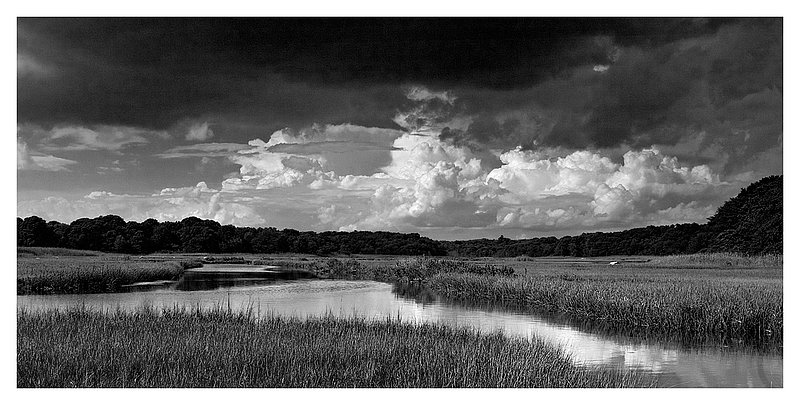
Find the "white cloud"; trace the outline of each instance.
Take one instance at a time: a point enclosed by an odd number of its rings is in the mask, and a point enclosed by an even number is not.
[[[227,191],[253,189],[267,189],[293,186],[298,185],[308,185],[317,180],[332,177],[332,173],[323,172],[320,160],[315,158],[270,152],[263,141],[257,140],[249,142],[253,148],[241,151],[236,155],[230,158],[233,162],[240,165],[239,176],[223,180],[223,190]]]
[[[323,229],[337,229],[352,223],[362,214],[357,209],[357,208],[349,204],[332,203],[329,205],[324,205],[318,208],[316,212],[319,223]]]
[[[53,171],[69,171],[68,166],[78,163],[72,160],[56,157],[51,155],[39,154],[30,150],[27,144],[18,137],[17,140],[17,170]]]
[[[221,223],[242,226],[265,226],[264,221],[249,204],[246,197],[226,194],[209,188],[203,181],[194,187],[168,188],[157,194],[145,195],[116,194],[108,191],[94,191],[87,194],[82,199],[71,201],[61,197],[50,197],[40,200],[19,201],[17,211],[18,215],[24,217],[32,215],[69,222],[82,217],[93,217],[110,214],[118,215],[128,220],[142,221],[151,217],[160,221],[178,221],[190,216],[214,220]]]
[[[243,226],[265,226],[262,218],[256,214],[254,209],[246,204],[236,201],[236,197],[218,192],[209,191],[202,182],[193,190],[187,190],[163,199],[153,199],[153,206],[148,209],[147,215],[161,221],[178,221],[189,216],[214,220],[221,223]]]
[[[412,86],[406,91],[406,96],[409,100],[420,101],[428,101],[436,99],[440,100],[451,105],[455,102],[456,98],[447,91],[435,92],[423,86]]]
[[[451,220],[463,220],[465,213],[473,214],[477,207],[471,200],[476,191],[483,188],[483,174],[480,161],[467,149],[440,142],[438,138],[416,134],[405,134],[393,142],[396,150],[392,151],[392,162],[379,173],[366,178],[362,177],[344,177],[339,179],[339,187],[343,189],[363,189],[371,187],[374,191],[370,198],[372,210],[370,214],[355,223],[342,227],[342,229],[406,229],[410,223],[422,224],[445,223]]]
[[[653,224],[667,224],[689,222],[697,221],[698,218],[708,218],[712,216],[716,210],[714,206],[708,205],[703,205],[693,201],[686,203],[680,203],[672,207],[660,210],[649,218]]]
[[[30,55],[17,53],[17,71],[18,77],[31,77],[38,78],[51,76],[55,74],[55,69],[51,66],[47,65],[36,59]]]
[[[624,186],[618,185],[612,188],[605,184],[601,184],[597,189],[594,195],[594,200],[588,204],[593,210],[594,214],[613,220],[623,219],[629,217],[634,211],[634,206],[635,196],[627,189]]]
[[[691,167],[679,166],[677,158],[665,156],[657,149],[644,149],[640,152],[630,151],[624,154],[624,165],[606,181],[609,186],[621,185],[627,189],[632,190],[651,189],[662,196],[669,191],[697,184],[712,184],[720,182],[718,176],[712,173],[708,166],[702,165]]]
[[[17,140],[17,170],[23,170],[29,168],[35,164],[31,158],[30,155],[27,144],[18,137]]]
[[[134,146],[148,144],[153,139],[160,138],[165,139],[169,137],[168,133],[164,131],[155,131],[133,127],[100,125],[91,128],[80,126],[56,126],[49,130],[45,130],[39,127],[27,126],[18,129],[18,135],[23,134],[25,138],[37,140],[39,148],[46,151],[119,151]]]
[[[214,193],[218,193],[219,190],[210,189],[205,182],[200,181],[196,186],[192,187],[170,188],[165,188],[161,190],[158,194],[153,194],[153,196],[186,197],[198,197],[203,194]]]
[[[366,127],[349,124],[316,126],[320,138],[330,141],[345,141],[369,143],[380,145],[391,145],[392,142],[403,134],[403,132],[395,129],[391,129],[375,127]]]
[[[620,164],[599,152],[583,150],[561,155],[551,155],[559,151],[543,149],[532,151],[518,148],[499,153],[500,167],[490,168],[482,166],[481,159],[468,148],[439,140],[438,136],[419,132],[393,133],[353,126],[315,126],[302,131],[283,130],[274,132],[267,142],[257,139],[249,142],[250,148],[240,150],[229,159],[241,166],[238,175],[223,181],[223,190],[231,193],[301,186],[320,202],[316,214],[320,226],[337,226],[341,229],[384,229],[412,231],[427,227],[488,227],[551,230],[617,226],[642,223],[660,218],[702,221],[715,202],[710,196],[720,184],[718,176],[706,165],[682,166],[675,157],[667,156],[655,148],[626,152]],[[366,175],[341,175],[329,169],[329,157],[343,150],[324,151],[330,145],[345,141],[349,145],[357,145],[378,138],[389,155],[388,163],[374,173]],[[333,202],[344,198],[368,201],[367,209],[351,212]],[[408,94],[411,100],[451,100],[449,95],[417,90]]]
[[[541,230],[569,229],[578,226],[591,226],[596,224],[592,217],[588,216],[584,206],[565,205],[555,208],[544,208],[523,206],[523,207],[512,208],[504,207],[498,210],[498,220],[495,226],[503,228],[517,228]]]
[[[68,166],[76,164],[78,162],[71,160],[57,157],[50,155],[35,155],[30,157],[34,164],[31,170],[56,171],[69,171]]]
[[[348,124],[320,126],[316,125],[301,131],[294,131],[287,129],[275,131],[267,142],[260,139],[251,140],[248,144],[250,148],[238,150],[236,154],[229,157],[231,161],[241,166],[238,176],[226,179],[222,184],[225,191],[256,189],[266,189],[297,186],[306,186],[317,189],[336,181],[341,176],[352,176],[353,168],[358,168],[371,176],[383,165],[390,162],[389,152],[394,149],[393,143],[403,132],[390,129],[362,127]]]
[[[196,123],[191,126],[185,136],[185,139],[191,141],[206,141],[214,137],[214,132],[209,126],[208,122],[204,122],[202,123]]]
[[[122,198],[135,197],[128,194],[117,194],[105,191],[93,191],[83,197],[90,200],[107,199],[118,198]]]
[[[245,144],[231,143],[201,143],[199,144],[176,146],[154,156],[165,159],[172,159],[196,157],[206,158],[217,157],[227,157],[234,156],[238,151],[250,148],[250,146]]]
[[[287,128],[280,130],[274,132],[266,144],[267,147],[282,144],[300,144],[329,141],[332,142],[344,142],[365,143],[388,146],[397,138],[403,134],[403,131],[392,129],[372,127],[365,127],[351,124],[323,125],[315,124],[311,126],[297,131]]]
[[[551,157],[542,152],[525,151],[519,148],[500,154],[501,167],[489,171],[482,168],[479,161],[466,149],[442,143],[436,138],[417,135],[404,135],[394,143],[400,150],[393,153],[393,164],[384,168],[385,176],[371,183],[362,178],[343,178],[340,186],[351,188],[368,185],[374,187],[371,215],[343,229],[402,229],[410,224],[437,224],[441,226],[465,226],[465,215],[470,209],[474,223],[482,223],[479,218],[494,218],[487,226],[537,229],[580,228],[643,222],[669,217],[677,221],[703,221],[714,205],[708,198],[722,182],[707,166],[686,167],[679,164],[676,158],[665,156],[655,148],[627,152],[621,165],[596,152],[578,151],[559,157]]]
[[[519,201],[528,201],[548,195],[558,195],[570,193],[582,193],[593,192],[606,178],[617,170],[618,166],[608,158],[588,151],[577,151],[569,155],[552,159],[543,154],[518,148],[499,155],[503,164],[500,168],[494,169],[488,174],[487,179],[497,181],[502,188],[508,191]]]
[[[406,93],[407,99],[414,102],[414,106],[408,110],[399,112],[395,116],[393,121],[413,134],[420,134],[430,136],[437,136],[446,127],[453,129],[466,130],[472,119],[458,114],[455,103],[458,98],[448,92],[434,92],[422,86],[413,86]]]
[[[339,125],[314,125],[299,131],[285,129],[274,133],[266,144],[270,152],[307,156],[318,161],[323,172],[333,172],[337,175],[372,175],[391,162],[390,151],[394,149],[393,142],[404,133],[398,130],[381,128],[365,127],[348,124]]]
[[[440,141],[437,137],[406,133],[392,141],[389,163],[372,175],[341,175],[324,170],[325,158],[316,154],[301,155],[271,151],[274,145],[315,143],[279,130],[267,141],[251,140],[246,148],[211,144],[192,145],[193,149],[178,149],[168,153],[231,153],[230,159],[240,165],[239,173],[223,181],[221,189],[210,188],[204,181],[193,186],[165,188],[151,195],[128,195],[95,190],[73,204],[57,199],[19,203],[19,214],[53,218],[53,211],[62,210],[56,218],[63,219],[70,214],[87,216],[115,213],[129,219],[141,220],[151,217],[161,220],[179,220],[189,215],[240,225],[306,224],[306,229],[363,229],[414,232],[436,229],[495,228],[553,233],[567,230],[616,229],[642,225],[702,221],[710,215],[719,202],[714,199],[724,185],[708,166],[687,166],[653,148],[626,152],[620,164],[599,152],[579,151],[552,157],[546,150],[528,151],[517,148],[499,154],[501,166],[493,169],[484,167],[470,149]],[[309,212],[308,218],[291,221],[281,216],[300,216]]]

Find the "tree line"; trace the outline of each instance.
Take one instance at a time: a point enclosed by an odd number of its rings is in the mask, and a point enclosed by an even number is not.
[[[506,238],[442,242],[450,254],[464,256],[489,256],[512,257],[525,255],[530,256],[581,256],[690,254],[705,252],[730,252],[748,255],[783,253],[783,176],[768,176],[750,185],[720,207],[705,225],[694,223],[636,228],[617,232],[597,232],[559,238],[554,237],[513,240]]]
[[[637,228],[618,232],[603,232],[585,233],[577,236],[549,237],[515,240],[506,238],[457,241],[437,241],[412,233],[355,231],[351,232],[303,232],[292,229],[237,227],[192,217],[176,222],[160,222],[152,218],[141,222],[127,221],[115,215],[78,219],[69,224],[45,220],[35,216],[17,219],[17,242],[20,247],[40,246],[136,254],[161,252],[212,253],[294,253],[323,255],[372,254],[398,255],[457,256],[581,256],[685,254],[703,252],[733,252],[745,254],[782,253],[783,232],[782,207],[782,176],[769,176],[749,186],[719,208],[706,224],[695,223]]]

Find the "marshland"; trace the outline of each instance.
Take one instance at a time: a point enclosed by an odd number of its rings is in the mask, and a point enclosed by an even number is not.
[[[635,6],[621,5],[626,17],[613,17],[614,4],[598,3],[604,17],[538,17],[481,3],[496,18],[450,6],[463,16],[301,17],[326,8],[289,1],[291,17],[221,17],[191,9],[198,17],[159,17],[154,8],[137,17],[17,17],[16,143],[16,367],[17,387],[258,388],[427,387],[599,388],[792,387],[784,383],[783,170],[783,17],[684,17],[679,7],[667,17],[635,18]],[[434,7],[392,3],[403,15]],[[347,15],[347,4],[328,2],[337,15]],[[352,15],[370,15],[369,8],[359,3]]]
[[[652,382],[631,372],[576,367],[561,351],[543,342],[509,338],[498,333],[488,335],[431,324],[411,324],[390,319],[379,321],[329,316],[305,319],[273,317],[257,320],[249,313],[233,313],[220,310],[205,311],[169,310],[158,313],[145,310],[132,313],[103,313],[77,309],[31,313],[22,310],[18,316],[19,351],[18,385],[42,387],[612,387],[649,386]]]
[[[728,386],[782,386],[782,257],[717,254],[652,257],[439,258],[366,255],[330,258],[301,255],[230,255],[168,254],[136,256],[83,252],[77,257],[61,250],[18,251],[18,386],[253,386],[426,386],[513,387]]]

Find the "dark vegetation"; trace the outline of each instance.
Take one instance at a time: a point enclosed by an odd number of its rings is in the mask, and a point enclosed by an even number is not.
[[[714,236],[708,246],[708,251],[721,252],[733,252],[747,254],[782,253],[783,233],[783,225],[782,206],[783,199],[782,176],[770,176],[759,181],[742,190],[738,195],[722,205],[706,224],[707,232]]]
[[[741,265],[701,269],[694,262],[682,270],[681,264],[697,257],[678,257],[670,262],[671,268],[641,267],[609,268],[605,266],[582,266],[555,268],[550,265],[515,270],[508,266],[469,263],[465,261],[418,258],[400,260],[393,264],[369,266],[354,260],[329,259],[325,261],[309,262],[304,266],[326,277],[350,279],[369,279],[417,286],[421,293],[469,304],[498,304],[543,314],[550,313],[590,329],[636,337],[673,341],[690,346],[714,345],[748,347],[767,350],[780,349],[783,343],[783,292],[779,269],[769,268],[775,263],[769,262],[765,268],[753,268],[757,264],[740,257]],[[718,261],[730,262],[737,260],[734,254],[714,254]]]
[[[769,350],[780,349],[783,343],[782,278],[779,256],[742,256],[735,254],[717,253],[705,255],[668,256],[649,262],[613,266],[576,262],[559,263],[494,259],[495,264],[469,259],[451,260],[418,257],[376,262],[365,260],[328,258],[315,260],[257,259],[264,265],[278,265],[288,272],[302,272],[310,277],[358,280],[373,280],[413,286],[427,295],[468,304],[492,304],[557,316],[586,328],[635,337],[674,341],[691,346],[714,345],[750,347]],[[18,258],[17,291],[18,295],[33,294],[114,292],[123,290],[123,285],[144,281],[178,280],[187,268],[200,265],[189,260],[154,261],[133,259],[129,256],[106,255],[98,257],[48,256]]]
[[[123,285],[159,280],[177,280],[186,269],[200,266],[200,262],[185,261],[144,262],[131,260],[127,257],[73,257],[65,258],[53,256],[17,259],[17,295],[39,294],[109,293],[121,291]]]
[[[227,253],[293,253],[327,255],[361,254],[487,256],[507,257],[530,256],[670,255],[715,252],[731,252],[750,255],[783,253],[782,176],[769,176],[749,186],[723,205],[706,224],[685,224],[637,228],[619,232],[598,232],[572,236],[512,240],[507,238],[460,241],[436,241],[419,235],[388,232],[302,232],[291,229],[236,227],[191,217],[178,222],[158,222],[152,218],[140,223],[109,215],[92,219],[82,218],[67,224],[54,221],[47,222],[38,217],[18,218],[18,247],[38,246],[126,253],[180,252]]]
[[[366,265],[354,259],[345,260],[333,259],[328,259],[324,261],[312,261],[299,264],[304,268],[314,273],[319,277],[326,278],[360,280],[372,280],[388,282],[412,282],[423,281],[432,277],[437,274],[442,273],[462,274],[467,273],[483,275],[513,277],[516,273],[511,266],[476,264],[430,258],[411,258],[396,261],[393,265]]]
[[[471,331],[430,324],[412,324],[395,320],[338,319],[332,316],[303,320],[279,317],[257,320],[251,314],[216,311],[169,310],[162,312],[144,309],[134,313],[103,313],[80,309],[63,311],[17,312],[17,387],[620,387],[653,386],[641,376],[622,371],[577,367],[557,348],[538,340],[513,339],[500,334],[486,335]]]
[[[102,252],[78,250],[64,248],[42,247],[17,247],[17,257],[20,258],[41,257],[64,256],[100,256],[104,254]]]
[[[667,274],[651,272],[656,274],[608,276],[582,273],[538,274],[514,278],[472,274],[439,273],[425,281],[424,286],[435,295],[453,300],[474,303],[499,303],[519,308],[526,308],[540,313],[549,312],[579,323],[589,329],[598,329],[634,337],[673,341],[690,346],[712,345],[729,346],[744,346],[769,350],[780,348],[783,343],[783,305],[782,284],[757,279],[744,281],[727,276],[700,278],[693,275]]]
[[[67,225],[54,221],[46,222],[38,217],[18,218],[18,247],[39,246],[135,254],[161,252],[208,253],[294,253],[325,255],[335,254],[446,255],[440,243],[415,233],[409,234],[386,232],[302,232],[291,229],[237,227],[191,217],[178,222],[159,222],[151,218],[143,222],[127,221],[116,215],[107,215],[92,219],[82,218]]]

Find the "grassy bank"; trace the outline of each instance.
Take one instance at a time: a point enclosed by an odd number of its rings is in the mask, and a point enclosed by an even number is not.
[[[274,318],[258,321],[249,316],[224,313],[219,311],[205,312],[169,311],[160,314],[145,310],[131,314],[106,314],[77,309],[68,311],[32,312],[19,311],[17,315],[17,383],[19,387],[624,387],[652,385],[641,377],[628,373],[576,367],[558,350],[542,342],[508,338],[498,334],[489,335],[426,324],[416,325],[390,320],[378,322],[359,319],[346,320],[327,317],[302,321],[291,318]]]
[[[522,261],[506,259],[462,260],[411,258],[371,265],[357,260],[326,259],[298,264],[314,271],[324,277],[373,280],[403,283],[413,281],[427,294],[470,303],[497,303],[526,308],[535,312],[565,315],[573,321],[594,330],[601,329],[611,333],[676,341],[693,345],[706,344],[748,346],[767,349],[779,349],[783,342],[782,255],[751,256],[717,253],[660,257],[635,263],[621,262],[611,267],[605,261],[584,263],[578,258],[527,260]]]
[[[151,262],[135,261],[125,256],[76,257],[67,258],[51,257],[17,258],[17,295],[36,294],[102,293],[120,291],[123,285],[139,282],[162,280],[176,280],[188,268],[198,266],[198,262],[182,262],[178,261],[160,262]]]
[[[733,253],[698,253],[700,254],[682,255],[675,255],[655,257],[645,266],[675,268],[681,269],[686,268],[749,268],[753,269],[760,268],[771,268],[782,267],[783,263],[783,255],[772,254],[760,255],[744,255]]]
[[[782,284],[766,280],[701,276],[677,276],[673,274],[629,275],[596,275],[576,272],[546,275],[538,274],[513,278],[471,274],[440,273],[426,280],[425,286],[437,295],[456,300],[499,303],[568,315],[575,320],[613,332],[644,337],[653,337],[692,343],[741,344],[762,347],[779,347],[783,342]]]
[[[343,269],[330,274],[398,282],[417,281],[426,294],[472,303],[501,304],[525,308],[540,313],[547,312],[562,315],[593,330],[601,329],[611,333],[676,341],[686,344],[706,344],[748,346],[767,349],[779,349],[783,343],[782,255],[750,256],[717,253],[660,257],[646,262],[614,265],[582,262],[573,258],[560,262],[554,258],[516,262],[506,259],[487,259],[481,262],[470,260],[448,260],[419,258],[400,260],[393,265],[366,266],[353,261],[349,263],[329,261],[327,266]]]
[[[526,308],[532,311],[565,314],[577,323],[586,323],[588,328],[640,337],[674,340],[690,344],[727,344],[779,349],[783,342],[782,256],[743,256],[728,254],[661,256],[642,263],[620,262],[612,267],[607,263],[584,262],[579,258],[550,258],[525,260],[492,258],[461,260],[414,258],[371,257],[355,259],[337,259],[245,256],[241,259],[264,264],[278,264],[286,268],[307,270],[322,278],[365,279],[392,282],[412,282],[428,288],[429,293],[455,300],[483,303],[499,303]],[[172,262],[135,261],[123,256],[106,255],[97,257],[18,257],[18,294],[101,292],[118,291],[121,285],[144,281],[178,278],[188,263]]]
[[[17,256],[20,257],[54,256],[96,256],[105,255],[105,253],[93,251],[46,247],[17,247]]]
[[[399,260],[395,260],[391,263],[380,262],[371,264],[364,261],[353,259],[330,259],[302,262],[293,262],[290,266],[304,268],[323,278],[385,281],[390,282],[422,281],[440,273],[467,273],[498,276],[512,276],[516,273],[512,267],[504,265],[474,264],[467,261],[460,261],[435,259],[420,257],[409,257]]]

